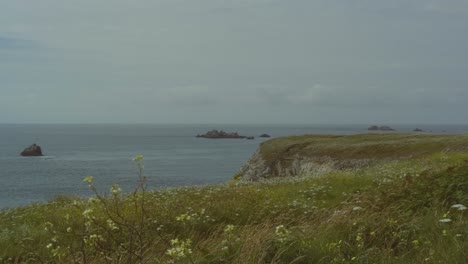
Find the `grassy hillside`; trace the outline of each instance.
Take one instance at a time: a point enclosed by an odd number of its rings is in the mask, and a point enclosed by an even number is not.
[[[466,136],[439,137],[396,135],[362,135],[376,140],[367,142],[358,136],[344,137],[333,136],[301,137],[317,146],[317,142],[335,142],[329,146],[323,143],[320,151],[335,149],[344,153],[327,152],[333,156],[354,158],[352,147],[344,147],[341,141],[356,138],[356,147],[380,143],[387,146],[379,149],[383,162],[371,163],[363,167],[329,171],[318,177],[307,176],[275,179],[252,183],[234,181],[221,185],[179,188],[156,191],[145,191],[142,173],[135,179],[141,183],[134,194],[122,194],[117,186],[112,187],[109,195],[88,199],[61,197],[49,202],[0,212],[0,262],[7,263],[261,263],[468,263],[468,219],[466,207],[468,203],[468,153],[459,152],[465,148]],[[272,156],[292,152],[283,146],[301,144],[300,136],[271,140],[261,147]],[[93,189],[92,178],[86,178],[86,183]],[[306,151],[307,146],[303,144],[296,151]],[[139,156],[136,161],[140,166],[142,161]],[[356,155],[372,155],[355,152]]]

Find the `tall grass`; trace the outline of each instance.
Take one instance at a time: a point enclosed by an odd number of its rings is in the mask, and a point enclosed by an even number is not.
[[[47,203],[0,211],[0,262],[5,263],[467,263],[468,233],[467,211],[463,205],[468,205],[468,153],[440,153],[431,156],[411,160],[377,163],[363,168],[329,172],[317,178],[307,176],[276,179],[254,183],[234,181],[225,184],[196,187],[185,187],[154,191],[146,191],[141,156],[135,159],[140,172],[137,176],[138,186],[133,193],[122,194],[118,186],[112,186],[109,195],[96,194],[92,199],[61,197]],[[93,189],[92,177],[84,180]]]

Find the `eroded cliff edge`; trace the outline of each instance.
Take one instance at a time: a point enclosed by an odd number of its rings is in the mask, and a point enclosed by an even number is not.
[[[279,177],[287,177],[303,175],[318,175],[331,170],[338,170],[364,167],[376,162],[385,161],[399,161],[407,159],[418,158],[440,152],[468,152],[468,135],[431,135],[409,134],[393,134],[329,135],[310,135],[276,138],[262,143],[258,149],[244,166],[239,171],[235,178],[247,181],[256,181],[264,179]]]

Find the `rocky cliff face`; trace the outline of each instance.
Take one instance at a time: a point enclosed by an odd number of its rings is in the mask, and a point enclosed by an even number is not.
[[[242,166],[238,174],[243,181],[256,181],[278,177],[311,176],[319,176],[331,171],[339,169],[362,167],[368,165],[371,160],[365,159],[355,159],[343,161],[338,161],[326,156],[322,157],[309,157],[298,155],[284,159],[278,159],[268,163],[263,157],[259,148],[247,163]]]
[[[446,151],[468,152],[468,135],[440,135],[394,134],[367,134],[343,136],[331,135],[310,135],[279,138],[263,142],[258,149],[246,164],[242,166],[235,178],[247,181],[257,181],[274,177],[309,176],[319,176],[332,170],[352,169],[364,167],[376,162],[385,161],[397,161],[422,157]]]
[[[271,170],[270,169],[267,165],[260,152],[260,150],[257,150],[247,163],[242,166],[238,174],[239,176],[240,174],[243,180],[252,181],[257,181],[263,178],[267,178],[270,174]]]

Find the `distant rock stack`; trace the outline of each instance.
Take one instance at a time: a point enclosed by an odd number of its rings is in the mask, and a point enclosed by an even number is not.
[[[264,138],[267,138],[272,137],[268,134],[263,134],[258,137]]]
[[[35,144],[32,144],[32,145],[24,149],[20,154],[22,156],[28,157],[29,156],[43,156],[42,150],[41,147]]]
[[[229,133],[222,130],[218,131],[219,130],[211,130],[204,134],[198,135],[196,137],[206,138],[215,139],[253,139],[253,137],[249,137],[240,135],[236,132]]]
[[[394,131],[396,130],[388,126],[379,126],[381,127],[373,125],[368,128],[369,131]]]

